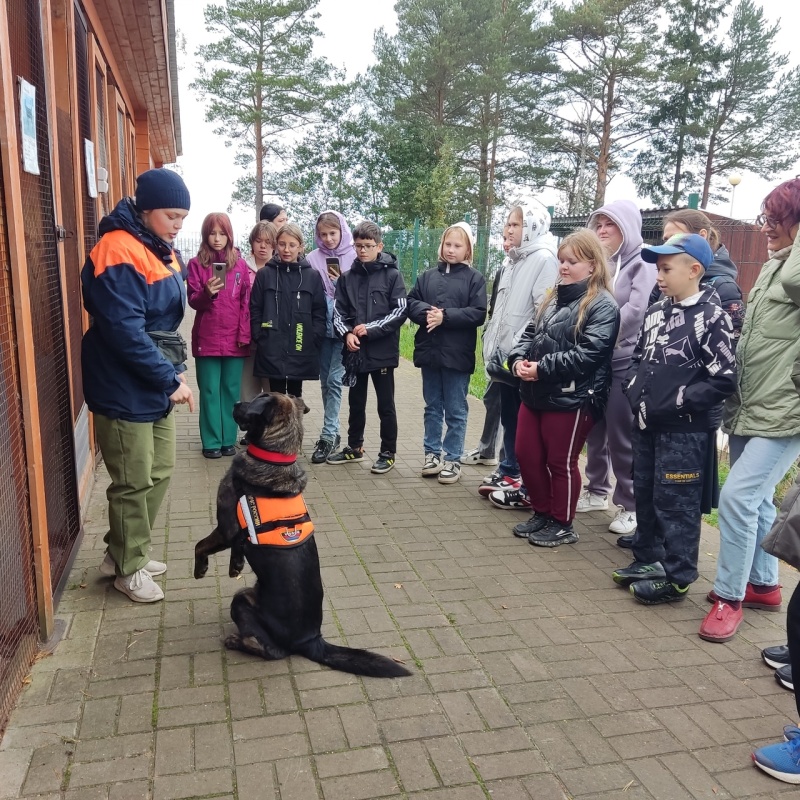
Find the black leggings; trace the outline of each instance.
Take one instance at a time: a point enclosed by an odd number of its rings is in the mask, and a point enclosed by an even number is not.
[[[302,397],[302,389],[303,383],[299,380],[291,380],[276,378],[270,378],[270,391],[274,393],[288,394],[297,397]]]
[[[366,417],[367,392],[370,376],[376,393],[378,413],[380,420],[381,453],[396,454],[398,429],[394,398],[394,368],[385,368],[370,372],[358,374],[356,383],[349,391],[349,412],[348,445],[353,448],[359,448],[363,446]]]

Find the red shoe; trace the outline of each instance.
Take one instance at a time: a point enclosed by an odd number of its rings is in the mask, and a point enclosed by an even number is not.
[[[700,625],[699,636],[706,641],[722,643],[731,640],[735,635],[743,619],[743,612],[741,608],[735,610],[729,603],[719,599]]]
[[[743,607],[763,610],[773,612],[777,612],[781,610],[782,600],[780,584],[773,590],[767,593],[759,593],[755,592],[753,585],[748,582],[746,587],[745,596],[742,602]],[[707,601],[711,603],[717,603],[720,599],[712,589],[706,596]]]
[[[496,471],[485,477],[478,489],[479,495],[488,498],[491,493],[497,491],[507,491],[520,488],[521,483],[520,479],[507,476],[502,476]]]

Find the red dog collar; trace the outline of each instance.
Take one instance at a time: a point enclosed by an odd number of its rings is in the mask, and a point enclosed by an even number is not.
[[[289,454],[289,455],[262,449],[253,444],[248,444],[247,453],[258,460],[269,464],[280,465],[287,465],[294,464],[297,458],[296,454]]]

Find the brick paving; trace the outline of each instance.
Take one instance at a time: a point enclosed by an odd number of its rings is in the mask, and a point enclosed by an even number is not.
[[[776,739],[795,715],[793,696],[779,687],[759,657],[760,647],[785,641],[785,615],[747,610],[738,638],[724,646],[704,643],[696,635],[715,567],[716,531],[707,527],[701,547],[701,576],[684,604],[651,609],[637,604],[608,577],[626,558],[607,529],[610,513],[579,516],[580,543],[552,550],[533,548],[509,534],[523,514],[494,509],[474,491],[485,469],[465,468],[461,483],[449,487],[419,477],[422,412],[419,372],[404,362],[397,375],[401,443],[396,470],[384,476],[370,475],[368,461],[339,468],[309,465],[308,500],[316,525],[326,594],[324,632],[331,641],[372,648],[404,660],[415,674],[402,680],[364,679],[328,670],[299,657],[271,663],[223,649],[230,597],[254,577],[227,578],[227,554],[218,555],[204,581],[192,579],[193,547],[211,529],[217,483],[230,461],[202,459],[196,417],[180,409],[177,469],[159,521],[154,556],[168,561],[164,603],[134,606],[97,572],[103,553],[105,472],[100,469],[82,546],[58,610],[66,634],[53,655],[37,661],[0,746],[0,798],[91,800],[173,800],[209,797],[268,800],[360,800],[425,797],[434,800],[541,800],[617,798],[659,800],[787,797],[796,789],[767,777],[750,765],[751,748]],[[320,423],[318,387],[309,383],[306,452],[310,456]],[[373,399],[369,400],[367,452],[378,454]],[[472,401],[469,442],[476,441],[484,412]],[[794,571],[783,570],[786,598],[796,582]]]

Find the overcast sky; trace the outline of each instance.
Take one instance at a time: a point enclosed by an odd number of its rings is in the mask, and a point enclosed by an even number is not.
[[[212,133],[212,125],[205,122],[202,103],[189,86],[196,74],[195,49],[210,38],[204,27],[203,9],[207,3],[203,0],[175,0],[177,30],[186,37],[186,56],[180,59],[180,95],[183,141],[183,155],[178,160],[192,195],[192,212],[185,226],[188,231],[198,231],[206,213],[226,210],[230,201],[231,187],[240,170],[233,163],[233,150],[225,147],[223,140]],[[392,32],[397,28],[393,0],[321,0],[318,7],[321,16],[318,23],[325,36],[317,44],[317,53],[346,69],[350,78],[363,71],[373,62],[372,44],[374,31],[381,26]],[[796,33],[800,28],[800,4],[795,0],[761,0],[769,19],[782,21],[778,44],[781,51],[789,53],[793,64],[800,64],[800,54],[796,46]],[[747,173],[736,191],[734,215],[741,218],[755,218],[764,195],[777,183],[800,173],[800,162],[795,169],[768,182]],[[612,181],[607,191],[607,201],[636,196],[632,183],[622,175]],[[231,215],[237,241],[247,233],[255,220],[250,212],[237,209]],[[724,215],[730,212],[730,201],[709,208]],[[556,198],[543,194],[542,199],[550,205]]]

